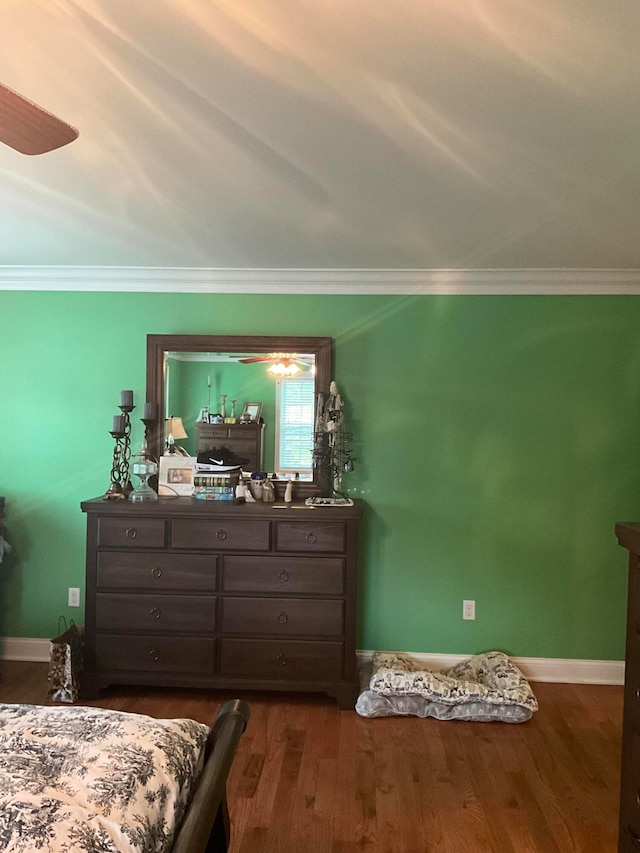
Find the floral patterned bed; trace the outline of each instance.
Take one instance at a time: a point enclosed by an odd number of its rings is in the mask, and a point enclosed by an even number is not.
[[[170,850],[204,759],[204,749],[209,728],[190,719],[158,720],[141,715],[84,707],[52,707],[0,704],[0,850],[4,853],[82,853],[165,853]]]

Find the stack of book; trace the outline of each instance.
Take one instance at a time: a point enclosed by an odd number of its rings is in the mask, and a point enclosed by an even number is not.
[[[204,473],[201,471],[197,471],[194,476],[194,495],[196,499],[203,500],[233,501],[235,497],[235,489],[239,481],[239,474],[237,471],[221,473]]]

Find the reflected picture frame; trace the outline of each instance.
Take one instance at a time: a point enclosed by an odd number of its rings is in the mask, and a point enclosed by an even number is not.
[[[248,417],[249,417],[251,421],[257,423],[260,421],[263,404],[262,402],[245,402],[242,414],[243,421]]]

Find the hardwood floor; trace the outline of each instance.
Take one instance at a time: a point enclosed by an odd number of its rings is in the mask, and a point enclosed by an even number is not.
[[[623,691],[621,687],[535,683],[533,687],[541,709],[525,724],[442,722],[412,718],[361,719],[355,712],[339,711],[331,700],[322,696],[243,694],[251,706],[251,720],[239,748],[228,786],[233,836],[232,853],[488,853],[612,853],[616,852]],[[90,705],[166,717],[188,716],[209,723],[230,694],[210,691],[113,688]],[[46,704],[46,664],[1,662],[0,701]]]

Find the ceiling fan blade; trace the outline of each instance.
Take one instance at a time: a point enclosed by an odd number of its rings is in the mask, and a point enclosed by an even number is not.
[[[79,135],[77,130],[37,105],[0,83],[0,141],[19,152],[28,155],[37,155],[59,148],[75,140]]]
[[[271,361],[274,359],[269,356],[257,356],[255,357],[237,359],[241,363],[248,364],[260,362]]]

